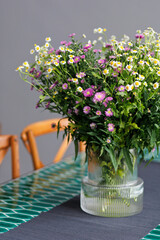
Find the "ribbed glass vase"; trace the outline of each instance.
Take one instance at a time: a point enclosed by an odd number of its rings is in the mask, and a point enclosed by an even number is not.
[[[98,150],[96,152],[89,146],[88,153],[88,176],[83,178],[82,182],[81,193],[81,206],[82,210],[90,214],[99,216],[110,217],[121,217],[133,215],[137,214],[142,211],[143,207],[143,193],[144,189],[143,184],[143,180],[137,177],[137,155],[134,149],[130,150],[132,162],[134,167],[133,175],[129,170],[126,164],[124,157],[118,158],[118,152],[114,153],[116,154],[117,161],[121,161],[120,162],[119,166],[116,172],[115,172],[113,167],[108,152],[104,153],[100,158]]]

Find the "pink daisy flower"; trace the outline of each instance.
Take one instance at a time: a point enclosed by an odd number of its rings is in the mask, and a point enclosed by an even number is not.
[[[125,86],[121,85],[118,87],[118,91],[120,92],[124,92],[125,90]]]
[[[97,92],[94,96],[94,97],[93,101],[96,102],[96,101],[99,102],[103,101],[106,95],[107,94],[103,91],[101,92]]]
[[[96,113],[96,115],[100,116],[101,115],[101,111],[97,110]]]
[[[68,84],[66,83],[65,82],[62,86],[62,87],[65,91],[68,87]]]
[[[74,57],[73,61],[74,59],[74,63],[78,63],[80,61],[80,57],[79,56],[75,56],[77,57]]]
[[[89,113],[91,109],[89,106],[85,106],[83,109],[83,111],[85,114],[89,114]]]
[[[111,108],[109,108],[105,111],[105,115],[108,117],[109,117],[113,116],[113,112],[112,112]]]
[[[110,123],[108,125],[108,131],[113,132],[114,130],[114,124]]]
[[[89,88],[83,91],[83,95],[86,97],[91,97],[92,96],[94,91],[92,90],[94,89]]]

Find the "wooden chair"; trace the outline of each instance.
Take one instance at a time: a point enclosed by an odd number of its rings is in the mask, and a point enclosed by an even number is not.
[[[12,167],[12,178],[14,179],[20,176],[20,172],[19,159],[19,152],[18,137],[15,135],[0,135],[0,164],[1,164],[9,148],[11,147],[11,151]]]
[[[58,119],[51,119],[33,123],[29,125],[24,128],[21,134],[21,138],[24,144],[31,156],[33,163],[35,171],[36,170],[41,168],[45,166],[44,165],[41,161],[39,155],[37,146],[36,142],[35,137],[50,133],[57,132],[58,123],[60,119],[56,118]],[[62,158],[68,147],[71,142],[71,139],[68,143],[67,137],[65,137],[53,161],[55,163],[59,162]],[[62,119],[60,122],[60,131],[63,131],[66,125],[67,126],[68,124],[68,120],[66,119]],[[84,145],[81,143],[79,146],[79,150],[80,152],[84,150]]]

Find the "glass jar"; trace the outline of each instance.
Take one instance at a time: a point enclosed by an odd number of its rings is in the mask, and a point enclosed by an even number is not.
[[[127,166],[124,156],[119,157],[119,153],[117,150],[115,153],[116,160],[119,161],[118,168],[116,172],[114,169],[109,155],[106,151],[102,156],[99,157],[99,151],[94,151],[90,146],[88,149],[88,176],[83,178],[82,182],[81,193],[81,208],[86,212],[94,215],[110,217],[122,217],[136,214],[142,211],[143,207],[143,193],[144,189],[143,184],[143,180],[137,177],[137,152],[133,149],[130,150],[130,154],[133,166],[133,173],[131,173]]]

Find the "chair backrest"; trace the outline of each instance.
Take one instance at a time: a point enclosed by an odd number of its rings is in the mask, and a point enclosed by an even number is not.
[[[20,176],[20,172],[19,159],[19,150],[18,137],[15,135],[0,135],[0,164],[1,164],[9,148],[11,148],[11,152],[12,168],[12,178],[14,179]]]
[[[31,156],[33,163],[34,169],[36,170],[41,168],[45,166],[44,165],[40,159],[35,137],[50,133],[57,132],[58,125],[59,121],[60,121],[60,124],[59,123],[60,129],[58,130],[63,131],[66,125],[67,127],[68,123],[68,119],[62,119],[61,122],[59,117],[55,119],[52,119],[36,122],[29,125],[24,128],[21,134],[21,138],[24,144]],[[65,137],[56,155],[53,160],[54,164],[55,163],[59,162],[62,158],[68,147],[71,141],[71,139],[68,143],[68,137]],[[84,146],[81,142],[80,146],[79,151],[83,151],[84,150]]]

